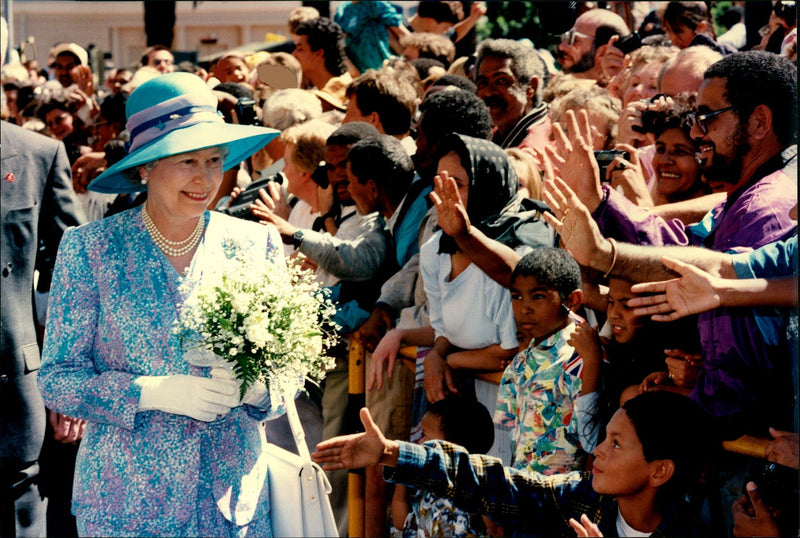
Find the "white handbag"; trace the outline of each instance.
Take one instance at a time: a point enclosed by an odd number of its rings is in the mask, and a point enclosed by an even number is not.
[[[290,425],[300,456],[267,442],[265,451],[268,455],[268,474],[272,532],[275,537],[338,537],[338,532],[328,495],[331,491],[331,486],[324,471],[312,461],[305,440],[305,434],[299,419],[294,400],[291,396],[285,396],[284,400]]]

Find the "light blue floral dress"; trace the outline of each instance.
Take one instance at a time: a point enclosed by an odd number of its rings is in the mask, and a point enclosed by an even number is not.
[[[267,473],[261,453],[263,421],[283,412],[282,406],[269,404],[265,412],[247,405],[238,407],[218,421],[207,423],[184,416],[157,411],[137,412],[140,389],[133,381],[137,376],[184,374],[208,376],[209,369],[190,365],[184,359],[182,345],[172,329],[183,299],[177,289],[183,280],[160,251],[144,227],[140,207],[65,232],[58,254],[51,290],[47,329],[38,381],[47,406],[63,414],[88,420],[77,458],[72,505],[81,534],[96,536],[271,536],[268,490],[264,480],[256,480]],[[227,237],[250,243],[255,259],[282,257],[279,238],[275,229],[217,214],[206,213],[207,231],[189,270],[202,278],[203,267],[224,255],[221,247]]]

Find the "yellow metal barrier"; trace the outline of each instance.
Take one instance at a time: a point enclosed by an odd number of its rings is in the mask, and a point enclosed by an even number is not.
[[[365,511],[364,478],[363,469],[355,472],[351,471],[348,475],[348,536],[353,537],[359,537],[364,536],[364,515]],[[349,371],[348,375],[350,400],[356,395],[364,396],[366,371],[365,364],[365,352],[362,344],[354,336],[350,338],[349,359]]]

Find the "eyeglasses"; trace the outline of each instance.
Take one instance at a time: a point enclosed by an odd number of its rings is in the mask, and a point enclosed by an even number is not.
[[[568,46],[574,46],[576,36],[586,39],[594,39],[594,36],[589,35],[579,32],[574,29],[570,29],[570,30],[561,35],[561,43],[567,42]]]
[[[693,121],[698,127],[703,134],[707,134],[708,130],[708,121],[728,111],[736,109],[734,106],[729,106],[718,110],[700,114],[696,111],[692,113],[691,117],[693,118]]]

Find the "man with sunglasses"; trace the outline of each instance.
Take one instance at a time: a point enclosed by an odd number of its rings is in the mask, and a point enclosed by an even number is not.
[[[772,242],[788,239],[797,232],[797,222],[789,217],[790,210],[797,202],[796,114],[797,84],[796,66],[786,59],[770,53],[753,51],[731,55],[710,66],[700,87],[691,135],[699,145],[706,178],[726,184],[727,199],[707,214],[700,222],[686,227],[678,220],[668,222],[632,204],[598,181],[565,177],[595,218],[604,237],[626,242],[588,254],[593,267],[637,282],[671,278],[660,262],[664,255],[694,264],[705,258],[704,249],[662,248],[671,245],[693,245],[721,252],[746,252]],[[700,315],[699,326],[705,366],[690,395],[713,414],[724,419],[732,434],[765,433],[767,424],[779,422],[790,428],[791,396],[788,348],[782,333],[782,317],[763,312],[720,309]]]
[[[557,59],[563,71],[582,79],[602,80],[604,75],[600,60],[605,54],[609,46],[608,42],[613,35],[621,37],[627,36],[630,31],[622,18],[617,14],[605,9],[596,8],[588,11],[579,16],[570,30],[564,34],[558,48]]]

